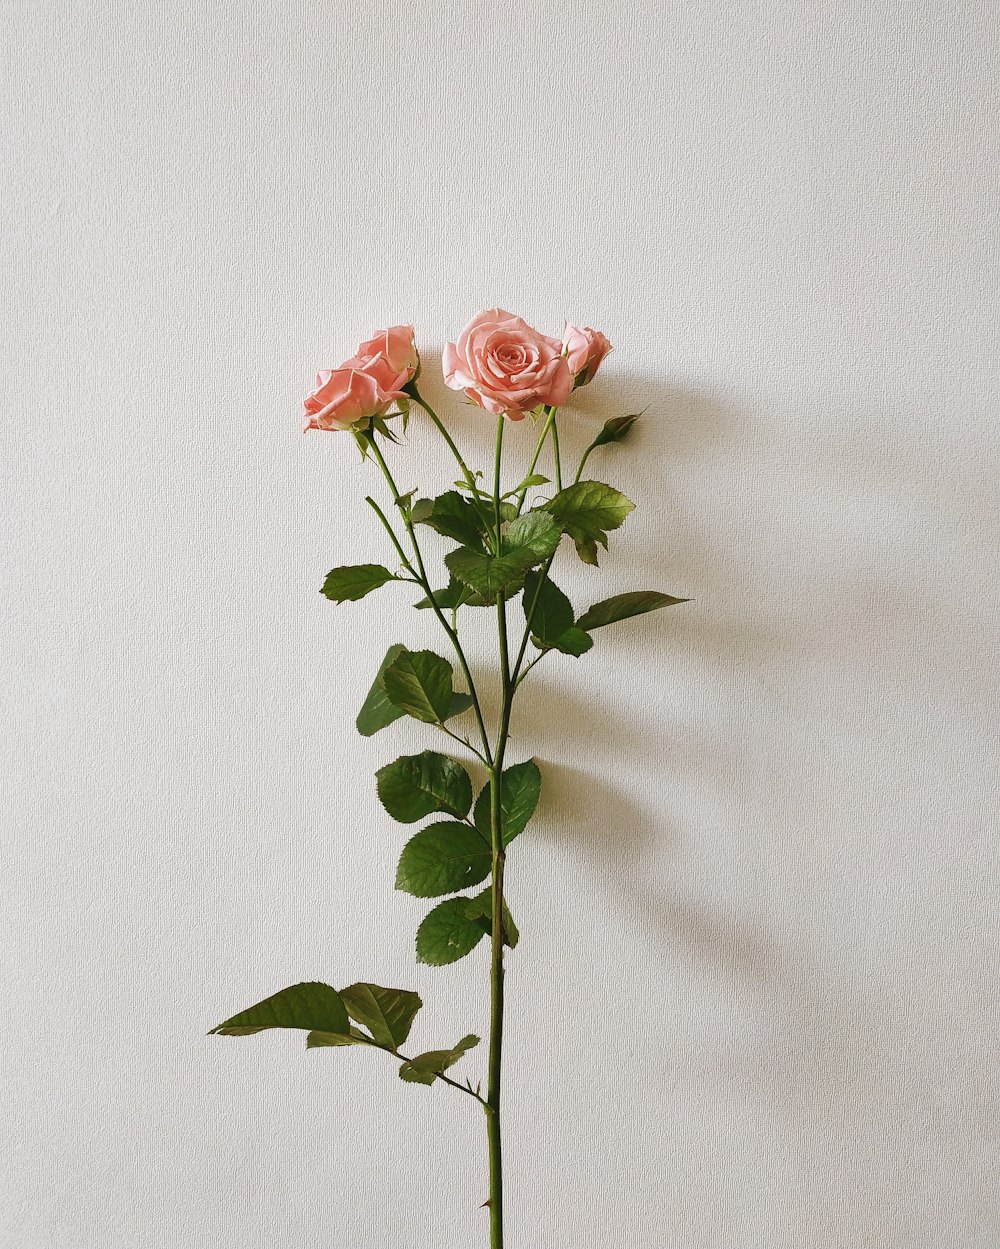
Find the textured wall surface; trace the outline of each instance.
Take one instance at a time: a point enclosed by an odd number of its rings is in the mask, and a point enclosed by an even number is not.
[[[205,1030],[233,1011],[296,979],[371,980],[417,988],[427,1003],[414,1040],[430,1047],[485,1026],[483,951],[451,970],[415,966],[411,939],[422,905],[391,888],[403,832],[379,810],[370,774],[390,757],[431,743],[413,724],[364,742],[352,722],[384,646],[400,637],[431,643],[433,623],[396,616],[391,595],[338,609],[316,594],[330,565],[381,556],[380,536],[359,503],[379,483],[342,437],[300,433],[300,402],[316,367],[337,362],[378,325],[413,319],[427,356],[428,393],[448,403],[436,363],[442,345],[478,308],[499,304],[558,334],[565,316],[605,328],[618,350],[565,424],[571,449],[591,435],[602,413],[649,409],[631,449],[610,450],[599,468],[639,504],[599,575],[568,560],[563,578],[576,603],[642,585],[692,596],[693,604],[607,631],[588,658],[543,664],[515,726],[515,758],[538,753],[547,781],[538,829],[516,845],[508,887],[524,938],[510,965],[508,1140],[510,1249],[987,1249],[1000,1226],[997,797],[997,121],[997,15],[981,3],[464,3],[7,0],[5,319],[3,838],[3,1245],[18,1249],[472,1249],[485,1243],[482,1123],[449,1091],[402,1085],[379,1054],[304,1050],[298,1035],[208,1040]],[[448,483],[454,472],[417,419],[400,478]],[[473,459],[489,457],[491,422],[453,403],[455,427]]]

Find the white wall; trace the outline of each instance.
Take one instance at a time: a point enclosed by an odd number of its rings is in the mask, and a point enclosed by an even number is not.
[[[509,1242],[511,1249],[983,1249],[996,1243],[998,1142],[997,601],[997,29],[988,2],[537,4],[6,0],[12,157],[7,167],[6,611],[4,760],[4,1184],[0,1243],[13,1249],[465,1249],[485,1244],[482,1124],[449,1092],[402,1085],[378,1054],[303,1051],[299,1037],[205,1038],[207,1027],[296,979],[373,980],[417,988],[428,1003],[414,1039],[433,1047],[485,1024],[483,952],[451,970],[416,967],[411,942],[421,905],[391,889],[402,833],[377,808],[370,773],[395,754],[431,743],[416,725],[360,740],[352,719],[387,642],[434,636],[384,598],[337,609],[316,594],[327,568],[381,552],[359,499],[376,484],[344,438],[300,434],[300,402],[316,366],[335,362],[378,325],[412,318],[427,352],[430,393],[445,400],[434,356],[473,311],[498,303],[557,333],[565,316],[604,328],[618,348],[567,435],[578,446],[603,414],[649,408],[633,448],[608,454],[601,469],[640,504],[600,576],[565,561],[576,602],[640,584],[692,595],[695,604],[606,633],[588,659],[543,665],[516,727],[516,752],[542,756],[547,788],[540,826],[516,846],[509,891],[525,937],[509,968]],[[454,475],[418,420],[400,472],[407,485]],[[455,405],[455,427],[475,458],[488,456],[489,422]]]

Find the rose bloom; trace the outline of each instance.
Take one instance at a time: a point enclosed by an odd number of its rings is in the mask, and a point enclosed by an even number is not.
[[[589,327],[580,328],[567,323],[564,334],[563,343],[569,367],[574,376],[576,387],[586,384],[594,378],[602,361],[612,349],[612,345],[604,334]]]
[[[415,342],[413,325],[400,325],[378,332],[374,337],[361,343],[356,354],[344,363],[344,368],[357,368],[371,363],[378,357],[382,357],[388,370],[397,375],[406,371],[408,375],[404,381],[410,381],[419,369],[419,356]]]
[[[356,354],[335,370],[323,370],[317,376],[316,389],[305,401],[306,429],[342,430],[384,414],[393,401],[405,401],[407,397],[402,388],[418,373],[419,361],[412,324],[392,327],[361,343]]]
[[[500,309],[492,309],[479,314],[470,321],[454,343],[446,343],[442,363],[446,385],[453,389],[463,390],[472,401],[489,412],[518,421],[540,404],[558,406],[565,402],[573,387],[573,376],[559,341],[538,332],[520,318]]]
[[[386,395],[370,371],[352,368],[340,368],[333,370],[324,370],[317,373],[316,388],[305,400],[306,423],[303,429],[345,430],[383,414],[394,398]]]

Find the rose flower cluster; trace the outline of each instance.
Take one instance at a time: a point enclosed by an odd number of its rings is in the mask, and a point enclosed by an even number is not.
[[[562,341],[538,332],[521,318],[498,308],[477,314],[453,342],[446,343],[442,362],[445,382],[450,388],[463,391],[473,403],[492,414],[518,421],[542,406],[560,407],[575,388],[591,381],[612,345],[600,331],[567,324]],[[336,369],[319,372],[315,390],[305,399],[306,429],[346,430],[387,414],[394,403],[407,403],[407,386],[416,377],[420,363],[412,325],[393,326],[361,344],[356,354]]]

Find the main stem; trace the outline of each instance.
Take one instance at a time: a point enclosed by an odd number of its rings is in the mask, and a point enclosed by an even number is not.
[[[491,935],[489,1068],[485,1110],[487,1119],[490,1190],[490,1249],[503,1249],[503,1183],[501,1117],[501,1084],[504,1005],[504,883],[505,855],[502,834],[502,775],[515,687],[511,677],[505,598],[501,593],[497,600],[498,635],[501,666],[502,699],[498,732],[490,774],[490,819],[492,858],[492,912]],[[498,556],[501,550],[500,515],[500,473],[504,419],[501,415],[498,421],[494,476],[494,501],[496,512],[495,550]]]

